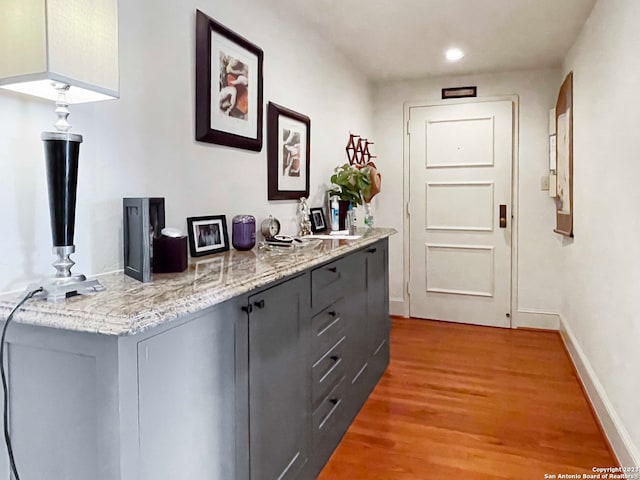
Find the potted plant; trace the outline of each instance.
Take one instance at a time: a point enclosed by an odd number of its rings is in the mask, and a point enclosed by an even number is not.
[[[371,186],[371,178],[368,166],[360,168],[356,166],[347,163],[336,168],[331,178],[332,188],[329,192],[329,196],[337,196],[339,200],[339,227],[341,230],[345,229],[345,220],[350,203],[354,207],[363,204],[365,198],[369,197]]]

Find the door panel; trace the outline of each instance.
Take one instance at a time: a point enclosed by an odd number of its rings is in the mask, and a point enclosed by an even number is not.
[[[427,230],[457,230],[480,231],[492,231],[494,216],[494,182],[426,182],[426,217],[425,221]]]
[[[410,314],[415,317],[505,327],[510,327],[511,275],[511,203],[513,143],[513,106],[510,100],[411,108],[410,114]],[[507,228],[500,228],[499,205],[507,206]]]
[[[494,166],[494,150],[493,145],[494,127],[493,116],[485,118],[478,118],[433,120],[426,123],[426,135],[429,140],[427,144],[427,155],[426,162],[427,168],[449,167]]]
[[[442,245],[426,244],[426,292],[434,292],[493,297],[495,284],[493,268],[494,262],[494,251],[493,247],[476,246]]]

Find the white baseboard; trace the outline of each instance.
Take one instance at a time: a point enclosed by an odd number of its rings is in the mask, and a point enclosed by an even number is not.
[[[404,299],[396,298],[391,298],[389,306],[390,312],[391,315],[404,317],[407,318],[409,317],[409,307],[408,303]]]
[[[515,315],[513,327],[516,328],[530,328],[534,329],[557,330],[559,329],[560,321],[560,316],[556,313],[531,310],[518,310]]]
[[[627,431],[617,414],[596,374],[569,326],[564,318],[560,317],[560,334],[573,362],[591,403],[620,465],[624,467],[640,467],[640,456]]]

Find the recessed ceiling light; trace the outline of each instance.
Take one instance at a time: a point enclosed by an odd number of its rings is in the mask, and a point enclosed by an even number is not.
[[[450,48],[446,51],[445,56],[447,60],[447,61],[452,62],[458,61],[464,57],[464,53],[458,48]]]

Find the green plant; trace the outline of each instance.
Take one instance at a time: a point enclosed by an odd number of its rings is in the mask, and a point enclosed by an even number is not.
[[[331,182],[333,187],[330,191],[330,195],[337,196],[342,200],[350,201],[355,205],[363,205],[363,197],[368,196],[371,188],[371,180],[369,167],[358,168],[347,163],[341,166],[335,168],[334,173],[331,177]]]

